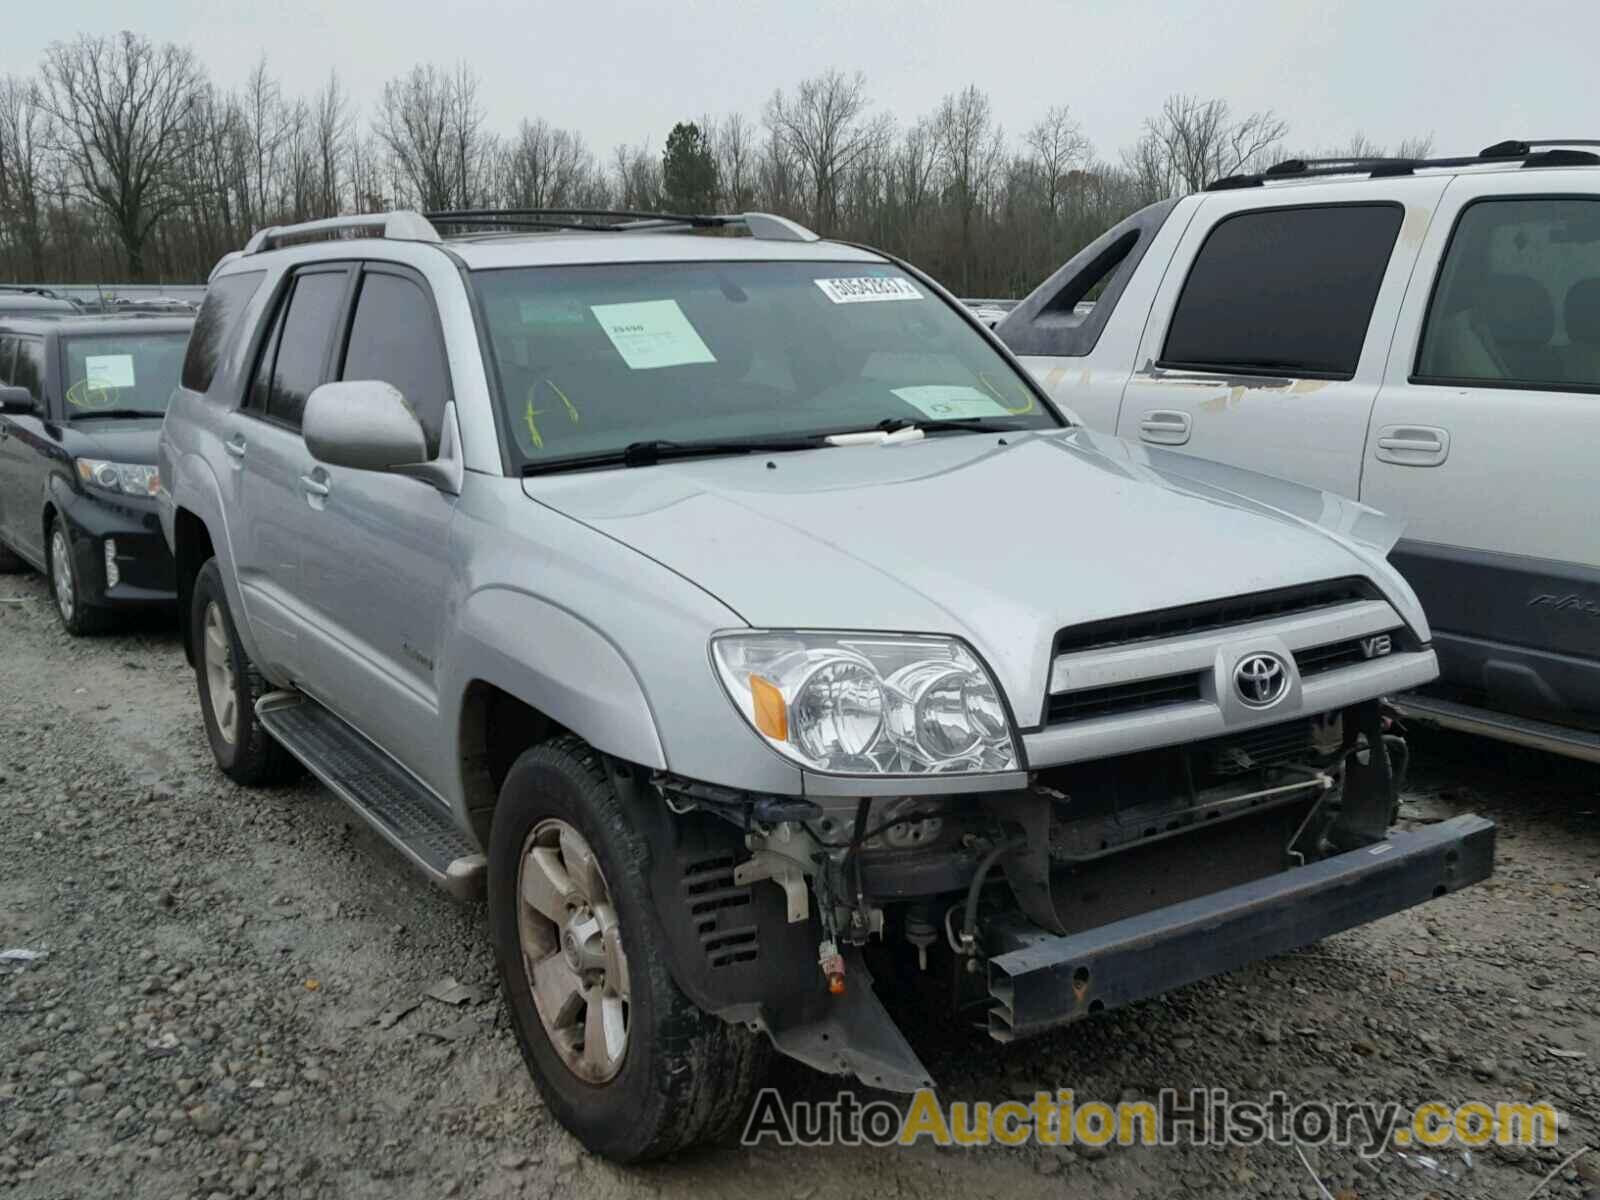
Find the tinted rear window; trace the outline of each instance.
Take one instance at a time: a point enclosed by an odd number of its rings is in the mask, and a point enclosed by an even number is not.
[[[1161,365],[1341,378],[1354,375],[1379,288],[1404,214],[1400,205],[1378,204],[1276,209],[1239,214],[1220,221],[1206,239],[1182,291],[1167,336]]]
[[[259,271],[223,276],[210,285],[192,331],[182,370],[182,384],[186,388],[200,393],[208,390],[227,343],[244,309],[264,278],[265,272]]]

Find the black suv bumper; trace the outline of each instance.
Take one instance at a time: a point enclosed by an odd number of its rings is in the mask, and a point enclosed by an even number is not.
[[[1478,882],[1492,873],[1495,837],[1493,821],[1466,814],[1415,832],[1398,832],[1379,843],[1076,934],[1053,936],[1019,916],[995,921],[986,932],[991,1035],[1004,1042],[1152,996],[1307,944]]]
[[[161,529],[154,501],[131,497],[105,497],[89,492],[79,492],[60,509],[69,534],[83,602],[95,606],[132,607],[173,604],[177,600],[175,566]],[[117,581],[109,583],[106,553],[107,538],[114,542]]]

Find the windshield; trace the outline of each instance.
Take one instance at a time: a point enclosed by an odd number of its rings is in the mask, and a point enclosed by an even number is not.
[[[163,415],[178,380],[187,342],[186,332],[78,336],[65,339],[65,396],[69,418],[91,417],[102,411],[147,412],[154,416]]]
[[[500,399],[520,462],[527,466],[622,449],[632,443],[660,439],[676,442],[779,437],[869,429],[881,422],[976,421],[1000,429],[1055,427],[1060,423],[1006,361],[952,309],[897,268],[876,263],[758,263],[630,264],[485,270],[474,273],[498,375]]]

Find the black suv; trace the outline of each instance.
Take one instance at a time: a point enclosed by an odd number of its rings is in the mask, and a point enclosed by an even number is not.
[[[114,608],[172,604],[176,600],[173,562],[158,524],[155,498],[162,484],[155,464],[157,438],[169,398],[178,381],[192,320],[187,318],[67,317],[54,319],[0,318],[0,572],[31,565],[47,574],[63,626],[75,636],[102,629]]]

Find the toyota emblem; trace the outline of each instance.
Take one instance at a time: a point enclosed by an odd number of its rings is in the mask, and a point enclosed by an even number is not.
[[[1283,659],[1273,653],[1262,652],[1247,655],[1239,660],[1234,671],[1234,689],[1240,700],[1251,708],[1266,708],[1275,704],[1286,695],[1289,685],[1289,671]]]

